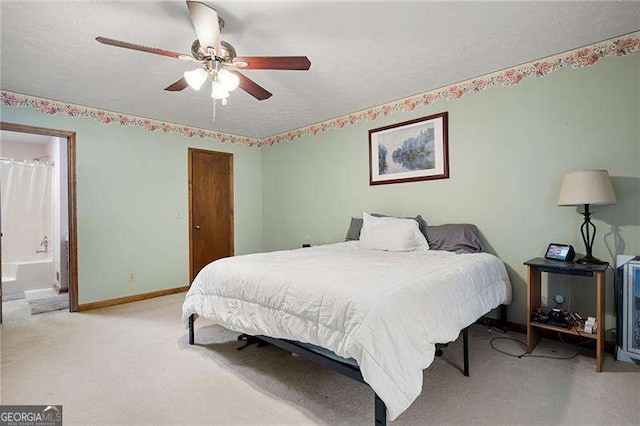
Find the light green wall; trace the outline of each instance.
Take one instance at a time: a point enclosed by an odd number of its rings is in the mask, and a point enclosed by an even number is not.
[[[180,286],[188,284],[188,233],[187,150],[188,146],[234,153],[236,254],[301,246],[302,242],[325,243],[343,240],[351,216],[360,216],[364,210],[400,215],[421,214],[431,223],[470,222],[478,225],[490,250],[506,261],[514,287],[514,302],[510,312],[512,321],[525,322],[525,272],[522,261],[542,254],[548,242],[568,242],[583,250],[578,230],[581,219],[574,208],[556,206],[560,182],[565,172],[585,168],[607,168],[611,173],[620,204],[595,209],[597,232],[595,254],[610,261],[614,252],[640,253],[640,54],[624,58],[608,58],[591,68],[558,71],[542,79],[528,79],[515,87],[494,87],[478,95],[405,112],[261,149],[185,137],[58,115],[51,116],[23,108],[1,107],[2,121],[77,131],[77,182],[79,256],[79,300],[85,303]],[[451,179],[370,187],[368,183],[368,129],[449,110]],[[572,309],[592,311],[593,288],[578,278],[571,283],[552,281],[550,294],[561,293],[572,298]],[[138,274],[135,284],[127,281],[129,271]],[[612,311],[612,290],[609,282],[608,310]]]
[[[526,308],[525,260],[543,254],[549,242],[570,242],[580,251],[584,251],[578,228],[582,217],[574,208],[556,206],[562,177],[568,172],[586,168],[605,168],[611,173],[620,204],[595,208],[595,222],[598,228],[594,254],[610,261],[614,252],[640,253],[640,54],[623,58],[608,58],[592,68],[559,70],[544,78],[528,79],[514,87],[493,87],[482,93],[385,117],[262,149],[264,249],[271,250],[297,247],[306,242],[318,244],[343,240],[351,216],[361,216],[363,211],[402,215],[421,214],[431,224],[466,222],[478,224],[490,250],[506,262],[514,289],[514,300],[510,312],[511,320],[524,323]],[[450,179],[378,186],[368,186],[368,130],[374,128],[443,111],[449,111]],[[579,279],[572,287],[555,281],[551,289],[573,297],[572,309],[592,310],[595,289]],[[612,312],[612,291],[610,282],[608,308]],[[613,317],[609,316],[608,325],[614,325]]]
[[[59,115],[50,116],[25,108],[11,108],[2,106],[1,121],[66,130],[76,131],[79,304],[188,285],[188,199],[187,148],[192,147],[234,153],[235,249],[237,254],[260,251],[262,247],[261,149],[158,132],[151,133],[140,128],[101,124],[91,119],[80,119]],[[134,272],[138,278],[132,283],[127,280],[129,272]]]

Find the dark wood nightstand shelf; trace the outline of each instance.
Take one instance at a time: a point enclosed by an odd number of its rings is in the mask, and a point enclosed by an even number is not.
[[[549,260],[542,258],[535,258],[523,263],[528,266],[528,287],[527,296],[528,300],[527,331],[527,352],[529,353],[533,351],[540,339],[539,330],[547,330],[579,336],[596,340],[596,372],[602,371],[604,356],[605,304],[605,275],[608,265],[587,265]],[[530,321],[531,315],[541,304],[541,276],[542,272],[557,274],[591,277],[596,277],[596,311],[597,332],[593,334],[586,333],[573,327],[569,329]]]

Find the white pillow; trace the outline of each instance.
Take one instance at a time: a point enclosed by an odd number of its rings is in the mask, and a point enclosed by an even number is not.
[[[360,243],[362,248],[391,251],[401,251],[428,250],[429,246],[425,237],[420,231],[417,221],[410,219],[404,219],[388,217],[375,217],[365,212],[363,215],[363,224],[360,236]]]

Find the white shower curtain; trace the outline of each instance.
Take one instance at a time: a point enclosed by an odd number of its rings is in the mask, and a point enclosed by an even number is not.
[[[51,180],[52,176],[52,166],[48,163],[27,162],[0,160],[1,176],[0,185],[1,201],[2,253],[2,262],[17,262],[49,257],[53,253],[35,253],[39,250],[43,250],[41,243],[46,236],[52,245],[53,213]]]

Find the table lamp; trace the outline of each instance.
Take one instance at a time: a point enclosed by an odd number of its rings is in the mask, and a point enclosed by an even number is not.
[[[580,228],[582,236],[586,249],[586,255],[575,262],[585,264],[604,264],[608,263],[595,258],[592,254],[592,250],[596,232],[596,228],[590,219],[591,214],[589,209],[590,205],[598,205],[617,204],[617,199],[607,170],[585,170],[568,173],[563,179],[558,204],[560,206],[571,206],[584,205],[584,221]]]

